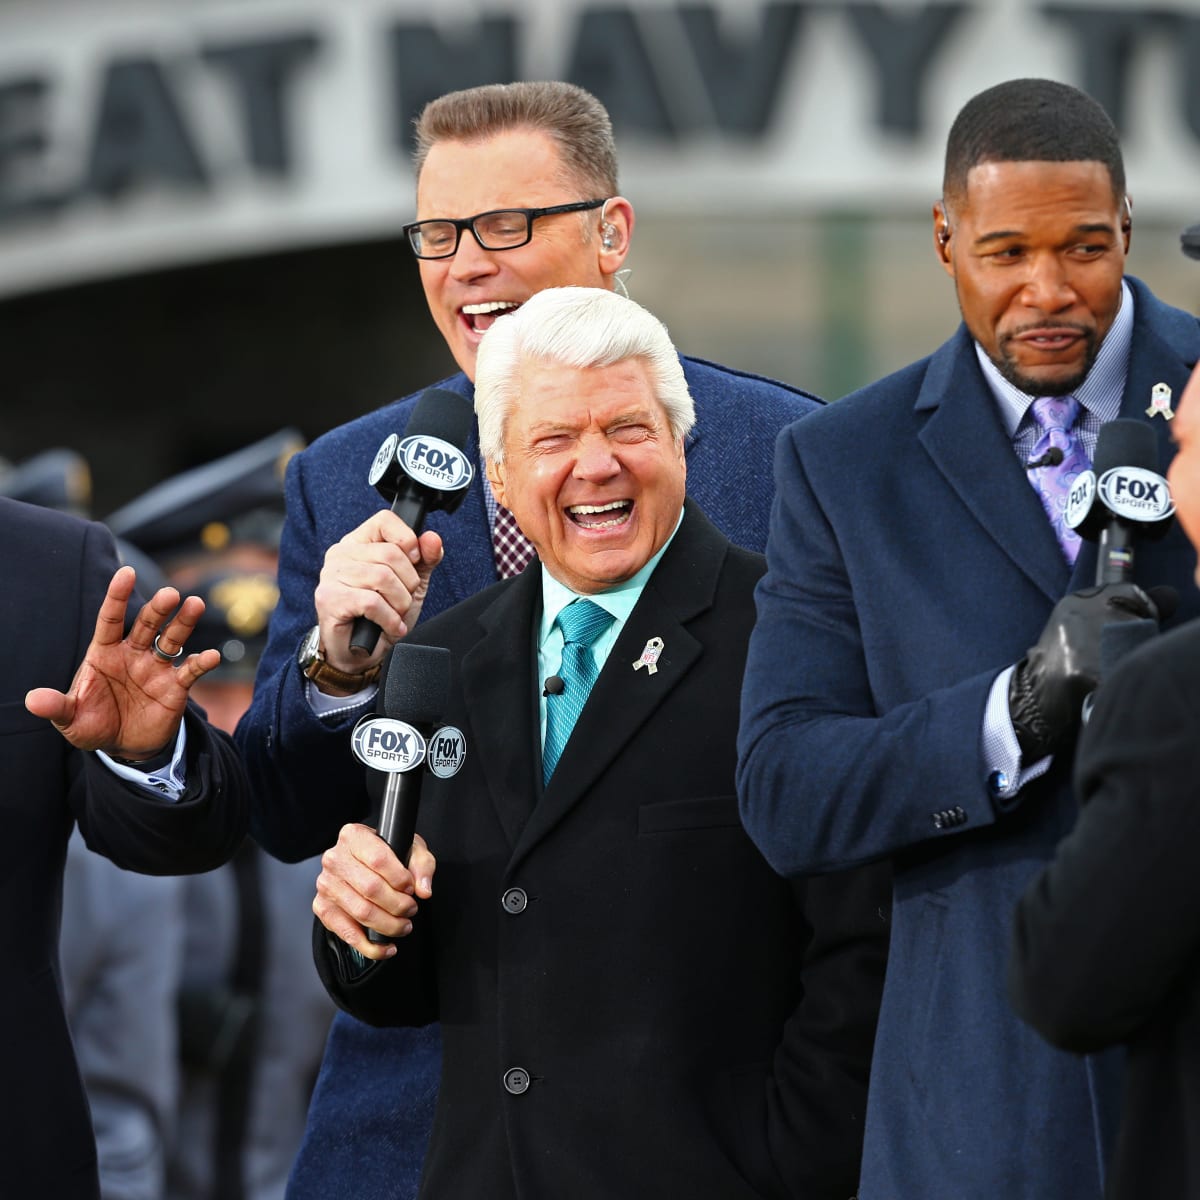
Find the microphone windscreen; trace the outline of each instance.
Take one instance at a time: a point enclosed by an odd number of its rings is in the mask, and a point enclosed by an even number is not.
[[[450,683],[450,651],[444,647],[421,645],[400,641],[392,649],[383,686],[384,690],[382,715],[409,723],[431,724],[441,720],[448,702]]]
[[[1181,235],[1181,246],[1185,255],[1195,259],[1200,259],[1200,223],[1186,228]]]
[[[419,436],[438,438],[461,450],[465,448],[472,427],[473,411],[471,404],[462,395],[447,389],[431,388],[425,390],[416,401],[405,430],[404,437]]]
[[[1093,469],[1097,479],[1108,470],[1119,467],[1135,467],[1158,473],[1159,463],[1157,439],[1153,428],[1146,422],[1135,419],[1115,419],[1102,425],[1098,434]]]

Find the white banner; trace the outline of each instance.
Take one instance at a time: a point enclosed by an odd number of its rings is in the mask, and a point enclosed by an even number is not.
[[[1140,212],[1188,223],[1200,214],[1200,1],[1079,3],[1072,0],[946,0],[936,3],[836,0],[691,0],[682,6],[645,0],[438,0],[339,0],[338,4],[300,0],[20,0],[0,5],[0,294],[212,258],[395,233],[413,213],[407,139],[412,119],[429,98],[458,87],[517,78],[568,78],[594,91],[612,111],[622,155],[622,189],[642,211],[746,215],[848,208],[866,212],[924,212],[938,192],[945,134],[961,103],[985,86],[1018,75],[1044,75],[1076,83],[1103,101],[1122,129],[1130,187]]]

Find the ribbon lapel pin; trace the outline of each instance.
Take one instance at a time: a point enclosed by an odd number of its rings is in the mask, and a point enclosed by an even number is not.
[[[1146,411],[1146,415],[1151,418],[1155,415],[1162,415],[1166,421],[1172,420],[1175,415],[1171,406],[1172,390],[1170,386],[1164,382],[1159,382],[1153,386],[1151,394],[1151,405]]]
[[[664,648],[663,638],[653,637],[647,641],[638,659],[632,664],[635,671],[645,666],[649,676],[657,672],[657,662]]]

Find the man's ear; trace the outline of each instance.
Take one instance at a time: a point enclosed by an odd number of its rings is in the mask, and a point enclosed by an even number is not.
[[[932,209],[934,244],[935,252],[944,268],[953,278],[954,272],[950,245],[952,237],[952,231],[948,212],[942,200],[935,202]]]
[[[498,502],[505,507],[509,507],[506,498],[504,463],[489,459],[485,459],[485,472],[494,494]]]
[[[614,196],[606,200],[601,210],[599,230],[600,234],[599,246],[601,271],[606,275],[611,275],[621,268],[629,252],[634,224],[634,213],[632,204],[624,197]]]

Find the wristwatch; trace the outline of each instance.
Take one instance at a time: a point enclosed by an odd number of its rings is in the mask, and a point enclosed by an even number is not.
[[[301,641],[297,657],[297,663],[303,675],[320,686],[323,682],[347,691],[358,691],[375,681],[380,673],[382,664],[378,663],[360,672],[345,672],[326,662],[321,648],[319,624],[313,626]]]

